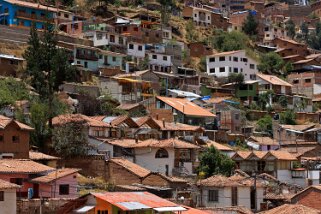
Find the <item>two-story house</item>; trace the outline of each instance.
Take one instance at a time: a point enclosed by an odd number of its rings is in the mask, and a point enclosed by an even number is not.
[[[146,140],[132,146],[134,150],[135,156],[135,163],[149,170],[159,172],[168,175],[178,175],[185,174],[189,175],[194,174],[197,166],[198,156],[198,151],[200,147],[194,144],[190,143],[174,138],[161,140],[153,139]]]
[[[246,54],[246,50],[240,50],[238,51],[232,51],[219,53],[208,56],[206,56],[206,70],[208,74],[213,76],[226,78],[232,73],[239,73],[244,75],[244,80],[255,80],[258,72],[257,66],[258,62]]]
[[[13,55],[1,54],[0,52],[0,63],[1,69],[0,74],[3,76],[13,76],[15,77],[17,75],[18,69],[22,69],[24,60],[23,58],[20,58]]]
[[[25,159],[29,158],[29,144],[30,132],[34,130],[34,129],[28,126],[13,119],[0,115],[0,157],[2,158],[6,158]]]
[[[210,122],[214,122],[215,116],[214,114],[203,108],[184,98],[179,98],[165,97],[157,96],[156,99],[156,108],[159,109],[167,109],[171,110],[177,119],[175,120],[178,122],[191,125],[205,125],[205,123]]]

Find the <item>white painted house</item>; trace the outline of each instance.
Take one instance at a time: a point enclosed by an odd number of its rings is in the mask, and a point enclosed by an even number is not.
[[[135,59],[137,60],[141,60],[145,58],[146,51],[145,48],[145,44],[142,43],[130,42],[127,45],[127,55],[131,56]]]
[[[135,155],[135,163],[145,168],[153,171],[162,173],[170,176],[174,174],[175,175],[185,174],[189,175],[194,174],[197,160],[198,162],[198,151],[199,147],[194,144],[173,138],[161,140],[151,139],[143,141],[133,146]]]
[[[171,55],[166,54],[162,53],[149,53],[148,55],[150,70],[155,71],[161,72],[165,72],[169,73],[171,70],[172,64],[173,66],[172,60],[173,60]]]
[[[263,201],[264,189],[264,184],[257,180],[256,196],[255,200],[254,179],[252,178],[243,176],[239,174],[236,174],[230,177],[226,177],[221,175],[216,175],[199,181],[198,186],[200,191],[200,195],[198,199],[198,206],[211,207],[222,207],[239,206],[243,206],[249,209],[258,211],[260,209],[260,205]]]
[[[208,26],[211,25],[212,22],[211,17],[212,19],[212,14],[213,12],[204,8],[194,7],[192,7],[193,11],[193,20],[195,24],[200,25]]]
[[[16,197],[17,193],[17,189],[20,187],[18,185],[2,180],[0,180],[0,214],[6,214],[17,213],[17,208],[16,203],[17,199]]]
[[[245,50],[239,50],[237,51],[232,51],[219,53],[212,55],[206,57],[206,70],[208,74],[213,76],[220,77],[228,77],[230,73],[240,73],[244,75],[244,80],[255,80],[258,72],[257,65],[259,63],[247,55]]]

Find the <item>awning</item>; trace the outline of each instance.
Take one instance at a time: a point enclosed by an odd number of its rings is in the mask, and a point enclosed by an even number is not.
[[[95,206],[85,206],[76,210],[76,213],[85,213],[93,209]]]
[[[184,211],[187,209],[183,207],[160,207],[158,208],[153,208],[155,211],[162,212],[178,211]]]

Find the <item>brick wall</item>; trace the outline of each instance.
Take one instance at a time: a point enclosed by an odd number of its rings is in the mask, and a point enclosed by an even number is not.
[[[123,167],[111,162],[108,162],[108,175],[107,179],[109,183],[113,183],[115,185],[130,185],[134,183],[141,183],[141,179],[139,177],[132,173],[127,170]]]
[[[42,208],[40,208],[41,204],[41,200],[39,199],[35,199],[27,200],[29,199],[18,200],[17,203],[17,213],[22,214],[40,214],[40,209],[42,209],[42,214],[56,214],[58,209],[65,204],[71,200],[72,199],[60,199],[50,198],[44,205],[43,203]]]
[[[98,177],[102,177],[106,179],[107,175],[107,168],[105,162],[105,160],[103,156],[84,156],[86,157],[81,157],[70,159],[62,159],[58,161],[58,166],[60,167],[65,166],[63,167],[74,168],[79,168],[81,169],[80,173],[86,176]]]

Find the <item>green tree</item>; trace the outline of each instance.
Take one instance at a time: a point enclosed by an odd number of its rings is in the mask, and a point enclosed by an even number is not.
[[[260,107],[262,110],[266,110],[267,108],[269,109],[271,108],[271,104],[270,100],[273,98],[274,94],[274,92],[270,90],[267,91],[267,92],[259,94],[258,101],[258,103]]]
[[[171,14],[171,8],[174,4],[174,1],[172,0],[158,0],[158,1],[161,5],[162,6],[161,11],[161,18],[162,24],[166,26],[167,24],[168,26],[169,22]]]
[[[196,31],[195,30],[195,26],[193,21],[191,20],[190,20],[186,23],[185,27],[186,35],[185,35],[187,40],[190,42],[195,42],[199,40],[198,35]]]
[[[249,12],[247,17],[244,23],[243,22],[243,26],[242,28],[244,33],[250,36],[254,36],[257,35],[258,31],[257,32],[258,24],[258,23],[255,18],[253,14],[251,13],[253,12]]]
[[[215,49],[222,51],[226,51],[241,50],[246,48],[249,43],[250,40],[249,40],[248,36],[243,33],[238,31],[226,32],[221,31],[217,31],[213,39],[213,44]]]
[[[272,132],[272,117],[268,115],[263,116],[265,117],[259,119],[257,122],[257,131],[262,132],[268,133],[271,134]]]
[[[296,117],[295,112],[292,110],[287,110],[287,111],[280,113],[280,121],[279,119],[280,124],[292,125],[296,125],[296,120],[295,122]]]
[[[30,96],[27,87],[22,81],[18,81],[13,78],[9,77],[9,78],[0,79],[0,108],[10,105],[14,106],[15,105],[15,101],[22,100],[29,100]]]
[[[291,19],[286,23],[286,27],[287,35],[292,39],[295,37],[296,33],[295,29],[295,25],[292,19]]]
[[[260,62],[259,66],[258,64],[258,69],[261,71],[265,73],[272,74],[280,74],[281,69],[283,68],[284,62],[281,56],[274,52],[271,52],[261,55]]]
[[[302,38],[305,40],[303,41],[307,41],[309,33],[309,31],[308,24],[305,22],[304,21],[301,25],[300,29],[301,29]]]
[[[214,146],[209,146],[200,156],[200,164],[197,170],[199,174],[205,174],[205,178],[216,174],[221,174],[226,176],[230,176],[234,167],[234,161],[226,155],[217,150]]]
[[[278,102],[283,108],[287,108],[288,102],[288,100],[286,96],[281,96],[278,98]]]

